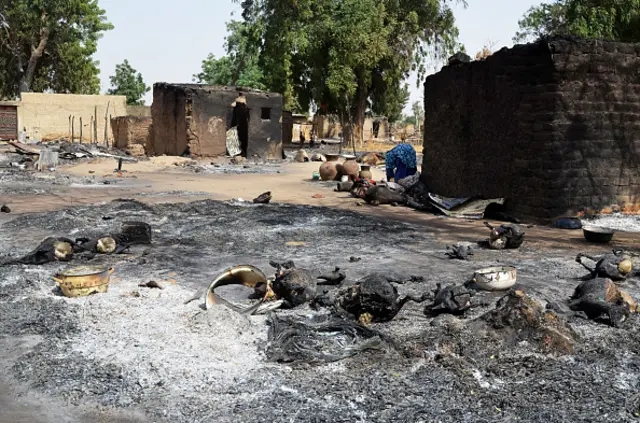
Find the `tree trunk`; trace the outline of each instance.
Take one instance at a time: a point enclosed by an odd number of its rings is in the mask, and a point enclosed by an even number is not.
[[[358,145],[362,145],[364,140],[363,134],[363,130],[368,94],[367,88],[363,82],[359,80],[358,87],[356,93],[356,107],[353,125],[354,137],[354,143],[357,143]]]
[[[49,39],[50,31],[46,23],[46,16],[44,13],[42,17],[44,27],[40,31],[40,38],[39,43],[36,47],[32,47],[31,55],[29,59],[26,71],[20,80],[19,89],[20,93],[31,91],[31,87],[39,59],[43,56],[46,47]]]

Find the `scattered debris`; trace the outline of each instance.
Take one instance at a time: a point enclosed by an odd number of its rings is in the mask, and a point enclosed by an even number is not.
[[[378,274],[372,274],[353,285],[341,291],[336,298],[336,305],[354,316],[362,323],[391,321],[408,301],[413,301],[419,303],[423,302],[431,296],[427,293],[420,297],[407,296],[399,298],[396,287],[392,285],[384,275]]]
[[[294,159],[295,161],[301,163],[308,162],[311,160],[310,159],[306,151],[301,149],[302,150],[298,150]]]
[[[516,224],[504,224],[498,227],[494,227],[487,222],[483,223],[490,229],[489,248],[498,250],[505,249],[516,249],[520,247],[524,241],[524,231]]]
[[[137,285],[140,287],[143,287],[153,289],[164,289],[159,283],[153,280],[151,281]]]
[[[310,271],[303,269],[298,269],[292,261],[281,263],[271,262],[272,267],[276,268],[276,277],[272,285],[273,291],[278,299],[283,300],[283,308],[294,308],[306,303],[314,299],[316,294],[317,281]]]
[[[351,258],[350,256],[349,262],[352,263],[360,262],[362,259],[363,258],[359,257],[352,256]]]
[[[570,300],[569,304],[570,310],[584,312],[588,318],[593,320],[601,318],[604,315],[608,317],[609,324],[614,327],[620,327],[627,319],[631,313],[638,312],[638,308],[636,303],[629,294],[617,287],[610,279],[602,278],[596,278],[581,283],[576,289]]]
[[[626,255],[624,251],[618,250],[613,250],[613,252],[602,256],[592,256],[582,253],[578,254],[575,260],[588,270],[591,274],[591,278],[601,277],[602,278],[608,278],[614,281],[623,281],[630,275],[633,269],[631,259]],[[581,259],[586,258],[595,263],[595,267],[590,267]]]
[[[448,250],[445,254],[451,259],[468,260],[470,255],[471,256],[474,254],[471,246],[463,244],[458,244],[451,246],[447,246],[447,250]]]
[[[74,242],[68,238],[58,237],[49,237],[44,240],[32,251],[21,258],[17,259],[10,259],[5,261],[2,265],[13,264],[40,265],[56,261],[61,261],[66,262],[71,260],[74,254],[83,250]]]
[[[441,283],[437,283],[437,287],[434,293],[434,303],[425,307],[425,314],[428,316],[433,316],[442,313],[448,313],[456,315],[462,314],[472,307],[472,298],[475,294],[475,292],[462,285],[451,285],[441,289]]]
[[[337,266],[334,271],[329,273],[318,276],[318,278],[324,282],[319,282],[318,285],[340,285],[346,278],[346,273],[340,270]]]
[[[147,245],[152,243],[152,228],[148,223],[142,222],[124,222],[121,227],[119,238],[122,243],[132,245]]]
[[[312,198],[319,199],[324,198],[324,195],[322,194],[318,194],[320,193],[313,195]]]
[[[253,203],[262,204],[267,204],[271,201],[272,197],[271,193],[270,191],[262,194],[253,200]]]
[[[311,161],[316,162],[326,162],[327,160],[326,156],[324,154],[318,153],[314,153],[311,157]]]
[[[559,318],[554,312],[544,309],[541,304],[528,296],[522,291],[512,291],[497,302],[495,309],[485,314],[473,323],[479,330],[485,325],[492,330],[493,334],[499,336],[504,341],[512,345],[525,341],[537,346],[542,351],[546,353],[573,354],[575,344],[579,338],[573,328]]]
[[[0,208],[0,212],[5,213],[11,213],[11,211],[10,207],[6,205],[2,205]]]
[[[269,325],[268,342],[265,353],[269,361],[277,362],[313,364],[335,362],[368,350],[389,351],[393,349],[393,344],[389,339],[379,332],[352,322],[333,317],[316,320],[271,315],[268,321]]]

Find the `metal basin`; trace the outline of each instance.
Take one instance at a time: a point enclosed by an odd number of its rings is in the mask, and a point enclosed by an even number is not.
[[[593,227],[584,227],[583,232],[584,236],[587,241],[598,243],[607,243],[612,240],[614,235],[614,231],[610,229],[605,228]]]
[[[56,274],[52,279],[58,283],[63,294],[68,297],[77,297],[86,296],[98,293],[107,293],[110,281],[110,276],[115,269],[102,266],[82,266],[65,270]]]
[[[233,303],[223,298],[215,292],[218,287],[229,285],[240,285],[251,288],[254,288],[262,283],[269,285],[267,278],[261,270],[251,265],[240,265],[228,269],[219,274],[209,286],[205,300],[205,308],[208,309],[217,304],[222,304],[242,314],[254,314],[265,310],[279,307],[283,303],[276,301],[265,306],[263,302],[273,296],[273,293],[268,285],[266,296],[255,304],[248,307],[244,307]]]
[[[509,289],[515,285],[517,277],[517,272],[515,267],[507,266],[505,267],[492,267],[479,270],[474,273],[473,280],[480,288],[489,291],[497,291]]]

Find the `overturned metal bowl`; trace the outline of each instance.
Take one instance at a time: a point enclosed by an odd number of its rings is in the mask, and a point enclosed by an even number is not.
[[[611,229],[596,227],[584,227],[583,232],[584,236],[587,241],[599,243],[606,243],[610,242],[613,238],[615,232]]]
[[[240,265],[228,269],[219,274],[209,286],[205,300],[205,308],[208,309],[217,304],[222,304],[242,314],[252,314],[259,310],[263,302],[271,294],[267,289],[267,295],[259,302],[254,305],[244,307],[233,303],[219,296],[215,291],[218,287],[229,285],[240,285],[251,288],[254,288],[262,283],[267,284],[268,282],[267,278],[261,270],[251,265]]]
[[[493,267],[481,269],[475,272],[472,280],[481,288],[488,291],[500,291],[509,289],[515,285],[517,277],[517,271],[515,267],[507,266],[503,267]]]

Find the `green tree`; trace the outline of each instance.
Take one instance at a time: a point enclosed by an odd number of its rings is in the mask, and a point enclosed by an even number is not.
[[[108,93],[112,95],[124,95],[127,99],[127,104],[132,105],[144,105],[143,96],[151,90],[144,82],[142,75],[133,68],[132,68],[127,59],[121,64],[116,65],[115,75],[110,76],[110,80],[112,88],[108,90]]]
[[[557,1],[553,3],[543,3],[538,6],[532,6],[518,22],[519,30],[513,39],[514,42],[527,42],[534,41],[542,37],[550,35],[558,35],[566,32],[565,22],[567,9],[566,5],[566,1]]]
[[[562,35],[571,35],[589,38],[613,40],[625,42],[640,42],[640,0],[560,0],[553,3],[546,3],[530,8],[519,22],[520,29],[514,38],[514,42],[532,41],[545,36]]]
[[[213,54],[209,54],[207,58],[202,62],[202,68],[200,73],[193,75],[194,81],[206,84],[236,86],[265,90],[264,77],[258,65],[258,50],[252,41],[251,28],[239,21],[232,21],[227,24],[228,35],[225,41],[225,47],[227,51],[227,55],[217,59]]]
[[[4,0],[0,6],[0,13],[6,18],[5,34],[0,45],[0,96],[13,97],[22,92],[51,90],[55,92],[69,92],[87,94],[98,93],[100,85],[98,63],[91,58],[97,49],[97,43],[103,32],[114,28],[106,19],[105,11],[99,8],[97,0]]]
[[[285,107],[304,112],[313,104],[318,105],[321,113],[332,113],[343,117],[346,134],[352,123],[356,141],[362,141],[362,126],[367,112],[383,110],[397,119],[407,99],[406,79],[411,71],[418,71],[420,78],[426,74],[426,63],[431,59],[442,60],[460,47],[457,41],[458,32],[447,0],[398,1],[390,0],[245,0],[241,2],[245,24],[261,35],[254,38],[259,49],[259,64],[265,76],[265,83],[272,90],[283,93],[285,100]]]

